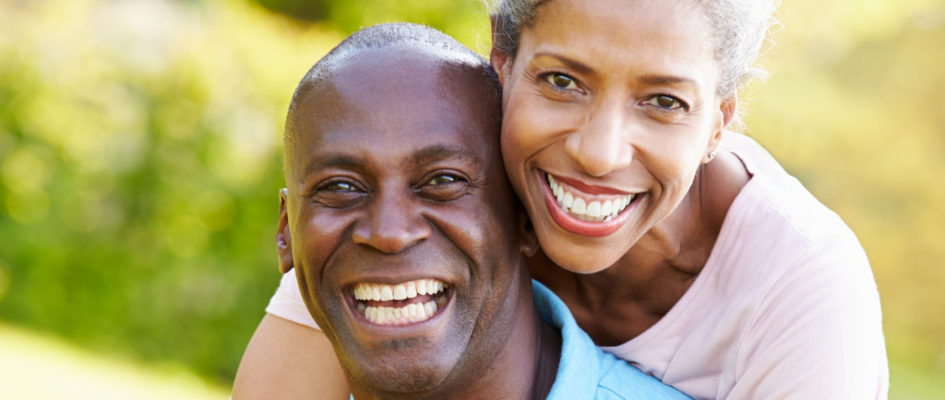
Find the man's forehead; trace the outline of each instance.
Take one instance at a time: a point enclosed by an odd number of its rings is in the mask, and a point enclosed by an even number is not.
[[[345,57],[334,64],[314,86],[315,91],[325,90],[342,92],[351,88],[361,89],[366,88],[374,92],[383,92],[401,84],[437,86],[454,97],[480,92],[473,88],[490,85],[484,73],[478,73],[477,68],[481,68],[473,58],[454,52],[402,45],[394,45],[389,47],[366,49]],[[462,80],[464,85],[455,85],[457,79]]]
[[[417,125],[432,124],[454,124],[456,130],[476,130],[500,119],[499,100],[491,90],[487,75],[469,64],[457,64],[455,59],[444,58],[438,53],[432,53],[423,49],[393,47],[380,49],[371,49],[346,58],[332,73],[324,75],[299,101],[301,107],[297,107],[290,118],[326,129],[337,129],[340,125],[368,125],[373,122],[383,124],[385,119],[401,117],[414,119]],[[361,120],[352,121],[349,116],[360,115]],[[482,132],[468,132],[476,134],[477,139],[481,139]],[[418,115],[417,110],[428,111]]]
[[[364,140],[378,139],[380,135],[397,136],[396,144],[409,144],[412,150],[451,142],[454,149],[462,147],[463,152],[475,155],[478,164],[498,158],[497,149],[500,114],[500,102],[489,79],[487,67],[473,57],[452,51],[435,51],[422,47],[395,45],[382,48],[370,48],[340,58],[303,93],[298,93],[297,102],[290,113],[287,129],[293,146],[286,146],[288,167],[298,172],[300,178],[319,162],[313,159],[321,154],[348,153],[337,160],[350,159],[354,149],[360,151],[362,157],[370,152],[384,150],[370,144],[347,140],[349,136]],[[407,158],[405,146],[399,146],[403,157]]]
[[[434,155],[441,158],[445,155],[475,154],[476,158],[489,158],[493,156],[486,151],[496,151],[487,142],[498,141],[498,101],[494,98],[483,98],[485,82],[474,81],[457,84],[442,72],[454,67],[443,64],[440,60],[425,58],[418,62],[412,57],[390,57],[398,63],[389,63],[384,59],[366,54],[340,69],[302,99],[294,117],[302,158],[309,158],[328,153],[367,153],[385,151],[384,144],[389,146],[388,151],[401,150],[403,156],[419,160]],[[300,159],[299,167],[309,164],[309,160]],[[494,107],[488,108],[489,101],[495,102]]]

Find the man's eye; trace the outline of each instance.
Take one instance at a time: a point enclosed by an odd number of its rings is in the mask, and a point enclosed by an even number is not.
[[[652,105],[664,109],[671,110],[684,109],[688,109],[688,105],[684,102],[675,97],[667,95],[655,95],[646,100],[645,104]]]
[[[548,73],[542,77],[546,82],[555,88],[561,90],[572,90],[577,89],[577,84],[575,80],[569,76],[559,73]]]
[[[456,182],[460,179],[455,176],[446,174],[442,174],[434,177],[430,179],[427,183],[429,185],[442,185]]]
[[[347,207],[355,204],[368,193],[354,182],[340,180],[334,181],[326,182],[318,186],[312,194],[311,197],[313,201],[323,206],[335,208]]]
[[[417,188],[418,192],[430,199],[438,201],[446,201],[455,199],[460,197],[467,192],[468,180],[460,175],[448,173],[439,173],[426,180],[424,184]]]
[[[322,186],[317,190],[321,191],[342,192],[353,192],[359,190],[352,183],[348,182],[340,181],[330,182]]]

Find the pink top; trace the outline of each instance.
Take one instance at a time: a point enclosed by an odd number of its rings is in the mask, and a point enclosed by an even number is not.
[[[696,398],[757,399],[886,399],[888,388],[888,373],[878,293],[866,255],[852,232],[839,217],[816,200],[796,179],[786,173],[764,149],[744,135],[729,133],[724,139],[721,147],[739,156],[752,176],[730,208],[711,256],[691,287],[663,319],[636,338],[617,346],[603,348],[672,386]],[[301,299],[294,274],[285,275],[266,312],[317,329]]]

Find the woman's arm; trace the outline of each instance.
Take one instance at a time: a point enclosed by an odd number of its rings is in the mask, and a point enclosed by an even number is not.
[[[348,400],[350,392],[343,373],[328,339],[321,331],[268,314],[263,319],[249,343],[238,369],[233,389],[233,399],[310,399],[314,398]]]

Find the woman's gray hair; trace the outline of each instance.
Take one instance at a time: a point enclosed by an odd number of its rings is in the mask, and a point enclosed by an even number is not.
[[[692,0],[702,8],[713,31],[712,39],[716,58],[720,66],[719,83],[717,89],[718,94],[723,97],[731,96],[742,85],[754,78],[765,76],[764,71],[753,66],[757,58],[770,26],[774,23],[774,12],[781,0]],[[554,0],[487,0],[491,5],[490,11],[494,18],[493,45],[495,49],[513,57],[517,53],[521,32],[533,23],[536,10],[542,5]]]

